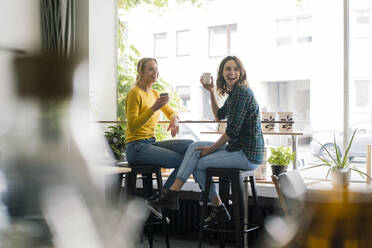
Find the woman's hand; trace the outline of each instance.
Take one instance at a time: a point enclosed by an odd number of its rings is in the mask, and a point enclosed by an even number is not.
[[[169,96],[162,96],[158,98],[152,106],[151,108],[154,112],[158,111],[158,110],[169,102]]]
[[[171,130],[171,134],[173,138],[174,137],[179,133],[179,125],[178,116],[173,116],[168,127],[167,131]]]
[[[211,153],[213,153],[213,149],[212,151],[211,146],[201,146],[203,147],[199,147],[195,148],[195,150],[199,150],[201,151],[200,153],[200,157],[203,157]]]
[[[214,90],[214,83],[213,78],[211,75],[211,80],[210,82],[212,83],[208,84],[204,84],[203,81],[203,76],[200,77],[200,82],[205,89],[211,92]]]

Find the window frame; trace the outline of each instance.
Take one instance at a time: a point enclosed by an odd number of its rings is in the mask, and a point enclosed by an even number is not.
[[[164,55],[163,54],[157,55],[157,41],[161,40],[165,40],[164,41],[166,44],[168,39],[167,35],[168,36],[167,32],[160,32],[158,33],[153,33],[154,49],[153,51],[154,55],[154,58],[159,59],[169,58],[168,57],[168,55],[166,51]],[[164,36],[165,37],[160,37],[160,36]],[[159,37],[161,38],[156,38]]]
[[[191,34],[191,30],[189,29],[182,29],[184,30],[180,30],[176,31],[176,57],[184,57],[191,56],[191,50],[190,46],[188,49],[188,53],[180,53],[179,48],[179,40],[180,42],[179,38],[179,34],[182,33],[188,32],[190,36]]]
[[[230,24],[226,24],[210,26],[208,28],[208,57],[211,58],[218,58],[230,55],[234,55],[231,52],[231,33],[232,27],[235,27],[235,32],[238,33],[238,24],[236,23],[232,23]],[[224,53],[222,54],[213,55],[211,49],[211,36],[212,30],[216,30],[220,28],[226,28],[226,49]]]

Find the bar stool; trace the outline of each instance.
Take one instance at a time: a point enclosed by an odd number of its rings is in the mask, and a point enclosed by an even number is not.
[[[208,207],[207,203],[208,199],[208,193],[210,189],[213,178],[211,177],[217,177],[219,180],[219,194],[222,201],[228,208],[230,198],[232,201],[232,222],[234,223],[233,228],[228,228],[226,223],[221,223],[216,226],[199,227],[199,248],[202,246],[203,236],[204,231],[220,232],[219,239],[219,247],[225,247],[225,233],[235,233],[236,247],[244,247],[244,241],[243,234],[260,229],[260,225],[258,224],[260,220],[259,216],[258,199],[254,171],[245,171],[235,168],[208,168],[206,171],[206,185],[205,192],[203,195],[203,202],[201,216],[201,220],[204,220],[208,215]],[[251,188],[254,207],[254,213],[248,215],[253,217],[251,222],[245,223],[244,198],[244,186],[245,178],[249,178],[249,181]],[[248,203],[247,205],[247,214],[248,212]]]
[[[145,199],[148,199],[155,194],[154,193],[153,180],[156,180],[159,193],[161,193],[163,189],[162,177],[161,170],[161,166],[157,165],[147,164],[128,164],[127,166],[131,168],[131,172],[125,174],[125,191],[128,196],[137,196],[137,186],[136,188],[137,179],[142,179],[144,195]],[[153,210],[150,217],[146,223],[144,227],[148,227],[148,237],[150,248],[153,247],[153,225],[162,224],[163,230],[165,235],[166,247],[169,248],[168,224],[168,220],[164,214],[155,214],[157,218],[161,217],[161,221],[156,221],[154,217],[155,210]],[[163,209],[161,209],[161,213],[164,213]],[[141,175],[138,178],[139,173]],[[155,177],[152,176],[155,174]]]

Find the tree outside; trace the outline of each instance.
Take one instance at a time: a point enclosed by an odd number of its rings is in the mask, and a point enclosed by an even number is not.
[[[117,91],[118,97],[118,111],[117,116],[119,121],[126,121],[125,106],[125,99],[130,89],[134,86],[137,72],[136,71],[136,67],[138,62],[141,57],[141,52],[136,48],[135,44],[129,44],[125,38],[126,26],[119,18],[118,29],[118,84]],[[145,4],[161,12],[171,10],[170,3],[182,4],[188,2],[197,8],[202,4],[202,0],[178,0],[174,1],[164,0],[119,0],[118,5],[118,9],[128,13],[133,8],[142,4]],[[160,92],[168,92],[170,97],[170,101],[169,103],[171,107],[178,111],[182,111],[182,101],[173,87],[167,82],[160,77],[158,80],[152,87]],[[162,124],[158,124],[156,131],[156,136],[157,140],[169,139],[171,137]]]

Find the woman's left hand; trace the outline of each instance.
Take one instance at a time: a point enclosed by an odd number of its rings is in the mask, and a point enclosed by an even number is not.
[[[170,121],[170,123],[168,127],[167,131],[171,130],[171,134],[173,138],[174,137],[179,133],[179,125],[178,116],[174,116]]]
[[[211,149],[211,146],[201,146],[203,147],[199,147],[195,148],[195,150],[199,150],[201,151],[200,153],[200,157],[203,157],[213,152]]]

